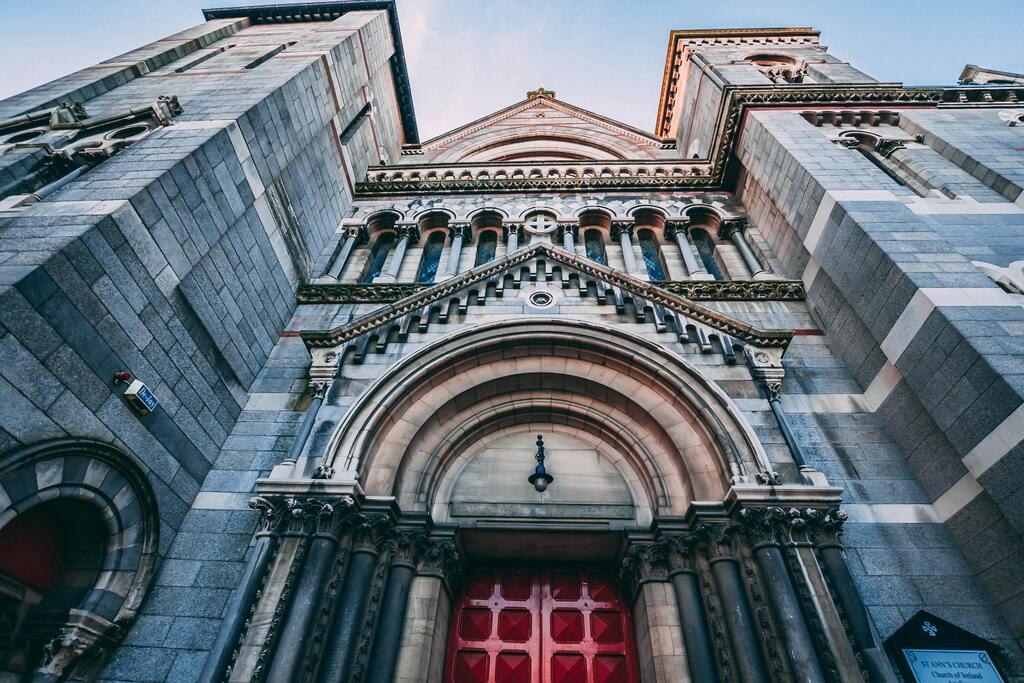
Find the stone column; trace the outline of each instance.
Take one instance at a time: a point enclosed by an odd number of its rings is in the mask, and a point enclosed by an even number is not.
[[[675,593],[690,677],[693,682],[718,680],[718,675],[711,635],[706,620],[706,611],[702,598],[693,553],[698,540],[692,534],[674,537],[663,537],[660,543],[668,563],[669,575]]]
[[[621,222],[614,222],[612,225],[612,237],[619,239],[623,254],[624,261],[627,273],[632,274],[637,273],[638,266],[633,249],[632,238],[634,227],[633,223]]]
[[[237,588],[231,595],[220,630],[197,681],[204,683],[219,683],[232,660],[237,643],[248,619],[251,607],[259,593],[273,555],[281,522],[287,515],[279,509],[280,505],[273,503],[266,498],[254,497],[249,504],[251,508],[260,510],[261,517],[253,547]],[[331,380],[315,380],[310,383],[312,400],[306,411],[303,421],[286,457],[285,463],[294,463],[301,454],[311,432],[320,408],[332,384]]]
[[[336,280],[340,279],[341,275],[354,247],[368,241],[368,235],[365,226],[359,226],[346,228],[343,237],[343,243],[340,251],[326,274]]]
[[[723,239],[729,239],[736,247],[751,273],[752,278],[756,279],[758,275],[765,273],[766,269],[751,248],[745,237],[744,231],[747,225],[746,219],[739,218],[737,219],[729,219],[722,222],[719,228],[719,238]]]
[[[390,263],[383,279],[392,282],[397,280],[405,255],[409,246],[417,243],[419,236],[419,228],[415,225],[404,225],[396,227],[396,236],[398,241],[394,249]]]
[[[416,572],[417,564],[426,544],[425,537],[426,532],[422,529],[399,530],[389,542],[389,558],[390,566],[365,681],[369,683],[392,683],[397,662],[411,585]]]
[[[351,555],[337,599],[337,607],[327,636],[317,680],[321,683],[334,683],[338,681],[348,681],[351,676],[355,662],[356,649],[362,630],[364,617],[372,588],[374,575],[386,533],[392,522],[390,516],[382,514],[371,517],[359,516],[353,522]]]
[[[825,680],[824,672],[819,662],[814,644],[781,549],[782,536],[785,532],[790,520],[788,513],[780,507],[744,509],[740,514],[745,523],[744,531],[753,544],[752,549],[766,587],[766,592],[787,650],[787,654],[795,682],[814,683]]]
[[[708,541],[709,559],[716,588],[722,604],[722,616],[733,646],[733,665],[742,683],[769,683],[767,668],[760,646],[761,637],[745,590],[741,571],[739,553],[735,536],[739,528],[730,524],[707,524],[702,530]]]
[[[460,224],[456,225],[449,225],[449,233],[452,239],[451,246],[445,268],[442,274],[445,277],[450,277],[458,274],[458,270],[461,253],[464,241],[470,233],[470,226],[465,224]]]
[[[665,231],[665,235],[666,239],[674,239],[681,253],[687,273],[688,277],[692,279],[705,279],[710,276],[703,267],[696,257],[688,236],[687,224],[675,222],[666,222]]]
[[[815,543],[821,563],[828,574],[835,594],[849,628],[853,646],[868,674],[871,683],[895,683],[896,679],[844,557],[840,538],[842,525],[847,517],[846,513],[836,507],[825,512],[813,511],[809,522],[815,529]]]
[[[312,632],[320,613],[321,604],[337,554],[341,519],[355,505],[351,496],[331,501],[315,499],[300,500],[289,510],[293,518],[301,518],[304,527],[303,532],[310,537],[309,548],[306,553],[291,604],[286,610],[280,639],[276,647],[266,680],[273,683],[286,683],[293,680],[307,658]]]
[[[519,244],[522,228],[519,224],[503,224],[503,232],[507,242],[506,254],[510,254],[519,249]]]
[[[564,249],[571,253],[575,253],[575,241],[577,226],[573,224],[560,224],[558,228]]]

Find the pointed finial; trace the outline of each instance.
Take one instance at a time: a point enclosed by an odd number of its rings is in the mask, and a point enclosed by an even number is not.
[[[527,99],[546,98],[555,100],[556,92],[545,89],[542,85],[536,90],[528,91],[527,95]]]

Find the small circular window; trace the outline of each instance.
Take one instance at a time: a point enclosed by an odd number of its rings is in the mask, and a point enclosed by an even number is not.
[[[554,304],[554,298],[551,293],[544,291],[537,291],[531,294],[530,293],[528,300],[530,305],[537,308],[545,308]]]
[[[106,136],[109,139],[114,139],[121,140],[137,136],[149,130],[149,127],[144,125],[133,125],[113,131]]]
[[[10,136],[4,140],[4,144],[12,144],[29,141],[42,135],[46,131],[42,130],[30,130],[18,133],[17,133]]]

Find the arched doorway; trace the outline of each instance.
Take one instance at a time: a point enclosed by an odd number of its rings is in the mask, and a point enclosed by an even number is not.
[[[152,578],[158,544],[158,521],[155,497],[143,471],[130,457],[111,446],[86,439],[59,439],[16,449],[0,457],[0,676],[40,676],[48,680],[91,679],[99,673],[105,658],[133,620]]]

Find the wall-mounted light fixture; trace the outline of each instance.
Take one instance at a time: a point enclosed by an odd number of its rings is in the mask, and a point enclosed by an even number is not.
[[[544,463],[545,459],[544,445],[542,436],[538,435],[536,443],[537,445],[537,452],[535,457],[538,463],[533,474],[529,476],[528,480],[538,492],[543,493],[553,481],[554,477],[550,474],[546,472]]]

